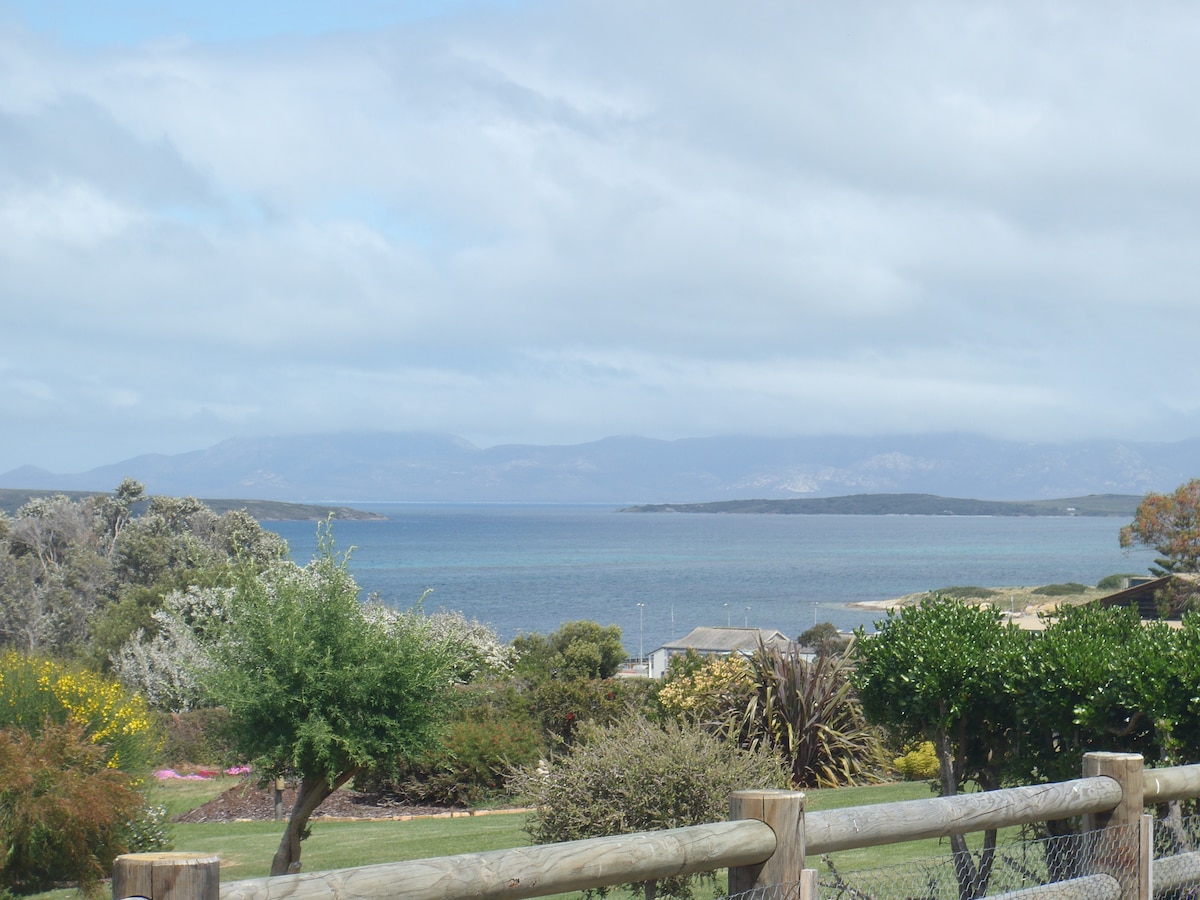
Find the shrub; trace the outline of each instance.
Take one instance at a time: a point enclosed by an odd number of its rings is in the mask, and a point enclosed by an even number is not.
[[[740,739],[749,746],[766,746],[786,760],[794,784],[803,787],[832,787],[876,780],[886,763],[880,730],[868,723],[850,679],[852,667],[848,654],[820,655],[810,660],[801,656],[794,646],[788,649],[762,648],[750,660],[753,689],[737,726]]]
[[[158,738],[145,702],[138,696],[130,694],[118,683],[82,668],[47,659],[27,656],[11,651],[0,654],[0,727],[15,727],[35,736],[48,723],[79,725],[92,743],[103,749],[104,765],[134,774],[147,771],[158,748]]]
[[[164,735],[162,757],[164,764],[177,768],[188,764],[224,767],[237,761],[237,756],[229,730],[229,712],[223,708],[210,707],[163,715],[161,729]]]
[[[580,728],[587,723],[605,725],[616,721],[631,709],[641,704],[645,696],[654,686],[641,679],[606,679],[571,678],[560,680],[552,679],[541,682],[529,694],[529,712],[540,726],[544,736],[553,750],[574,744]]]
[[[908,750],[904,755],[894,760],[894,767],[905,780],[916,781],[937,779],[940,772],[940,765],[933,742],[928,741],[920,743]]]
[[[536,807],[525,828],[538,844],[624,833],[673,828],[723,820],[727,815],[730,792],[741,789],[787,787],[788,779],[780,761],[768,752],[746,752],[692,724],[668,723],[662,728],[633,715],[609,727],[588,729],[585,740],[549,766],[549,772],[525,769],[515,777],[514,787]],[[690,879],[675,876],[658,883],[662,893],[680,897],[690,896]]]
[[[144,800],[127,774],[109,766],[105,749],[97,744],[81,722],[49,723],[36,736],[14,727],[0,729],[0,887],[17,894],[40,892],[66,881],[75,881],[85,890],[93,890],[108,873],[113,859],[130,848],[130,824],[138,819]]]
[[[166,806],[157,804],[144,804],[138,812],[125,826],[124,842],[129,853],[152,852],[171,850],[173,846],[173,838],[170,830],[168,810]]]
[[[948,586],[934,592],[934,594],[959,599],[988,599],[998,595],[997,591],[989,588],[974,586]]]
[[[1051,584],[1035,588],[1031,593],[1043,596],[1066,596],[1082,594],[1088,591],[1088,587],[1082,584],[1073,582],[1071,583],[1061,583]]]
[[[535,764],[540,758],[541,743],[537,730],[529,723],[486,717],[459,722],[451,727],[440,750],[426,755],[423,759],[407,767],[403,777],[390,784],[386,779],[376,782],[380,788],[390,788],[409,801],[457,805],[471,805],[502,792],[514,769]]]
[[[743,655],[734,655],[708,657],[697,669],[679,669],[679,674],[673,677],[669,670],[666,683],[657,694],[658,704],[665,713],[677,719],[709,725],[721,726],[740,713],[754,690],[753,676],[750,663]]]

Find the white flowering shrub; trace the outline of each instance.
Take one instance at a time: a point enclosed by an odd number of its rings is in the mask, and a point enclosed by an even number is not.
[[[141,629],[110,658],[115,674],[126,687],[142,695],[151,707],[168,712],[180,712],[192,709],[204,702],[204,676],[213,669],[205,638],[210,637],[225,618],[233,589],[191,587],[185,592],[174,591],[165,599],[163,608],[152,614],[159,631],[150,637]]]
[[[422,615],[419,604],[414,610],[399,612],[373,598],[365,607],[364,613],[369,620],[382,622],[386,627],[405,630],[422,629],[430,642],[452,648],[456,662],[452,670],[456,681],[471,682],[485,675],[503,675],[511,670],[517,654],[513,647],[502,642],[492,627],[473,619],[468,619],[459,611],[441,611],[428,615]]]

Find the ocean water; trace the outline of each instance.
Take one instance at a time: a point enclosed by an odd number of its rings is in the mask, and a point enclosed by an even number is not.
[[[378,593],[384,601],[401,608],[412,606],[429,589],[425,610],[453,609],[493,626],[505,641],[522,632],[551,632],[566,620],[587,619],[620,626],[630,655],[642,655],[700,625],[742,625],[778,629],[794,637],[817,622],[830,621],[843,630],[863,626],[870,632],[884,613],[851,605],[955,585],[1026,586],[1072,581],[1089,584],[1116,572],[1145,572],[1155,556],[1151,551],[1122,551],[1117,532],[1126,520],[1114,518],[863,516],[621,513],[608,506],[410,504],[354,505],[387,515],[387,521],[337,521],[332,528],[338,550],[352,549],[350,568],[365,594]],[[311,522],[265,522],[287,540],[296,562],[305,563],[316,550],[316,525]]]

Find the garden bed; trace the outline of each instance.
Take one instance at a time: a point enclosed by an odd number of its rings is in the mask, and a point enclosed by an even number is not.
[[[385,794],[367,794],[348,789],[337,790],[317,808],[313,818],[366,819],[390,819],[423,815],[450,815],[454,813],[466,814],[468,810],[462,807],[423,806],[409,804]],[[173,819],[177,822],[188,823],[274,820],[275,816],[275,790],[268,786],[259,786],[251,780],[246,780],[228,789],[210,801]],[[297,786],[288,784],[282,793],[282,807],[284,819],[289,815],[296,798]]]

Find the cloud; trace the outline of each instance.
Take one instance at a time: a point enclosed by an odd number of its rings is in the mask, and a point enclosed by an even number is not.
[[[0,300],[0,411],[17,435],[0,453],[0,470],[23,463],[81,469],[142,450],[184,450],[239,433],[286,433],[341,428],[428,428],[490,441],[575,441],[631,431],[659,437],[720,433],[977,431],[1024,438],[1108,436],[1171,439],[1195,434],[1198,238],[1197,124],[1186,114],[1200,74],[1193,52],[1200,14],[1185,4],[1035,3],[764,4],[736,12],[719,3],[616,3],[408,6],[398,18],[359,3],[341,19],[239,21],[222,6],[162,21],[156,34],[117,15],[87,40],[86,15],[67,25],[9,6],[0,34]]]

